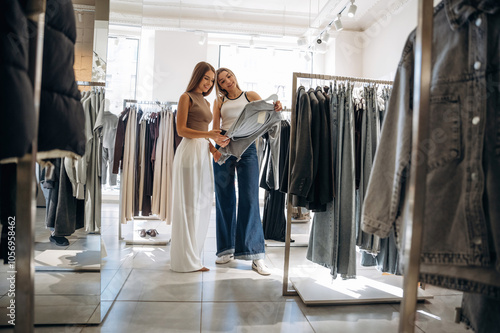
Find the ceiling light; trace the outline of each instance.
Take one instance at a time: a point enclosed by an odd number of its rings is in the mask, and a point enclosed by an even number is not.
[[[297,41],[298,46],[303,46],[307,44],[307,41],[305,37],[300,37]]]
[[[341,21],[341,17],[340,13],[334,21],[333,21],[335,28],[337,31],[341,31],[343,28],[343,26]]]
[[[268,49],[270,56],[275,56],[275,48],[274,46],[270,46],[269,48],[268,46]]]
[[[327,43],[330,37],[330,33],[329,35],[328,31],[326,31],[322,34],[322,38],[323,42]]]
[[[311,59],[311,57],[309,52],[306,52],[304,56],[304,58],[308,63]]]
[[[315,45],[315,51],[318,53],[322,54],[326,53],[328,49],[327,50],[327,45],[326,43],[322,43],[322,44]]]
[[[350,6],[348,10],[347,16],[352,18],[353,16],[354,18],[357,8],[358,7],[354,4],[355,0],[351,0],[351,2]]]
[[[204,33],[203,32],[200,36],[199,42],[198,40],[199,45],[204,45],[206,41],[206,34]]]

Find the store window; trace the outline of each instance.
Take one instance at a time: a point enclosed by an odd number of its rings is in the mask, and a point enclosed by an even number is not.
[[[283,106],[289,109],[291,108],[292,88],[292,72],[312,72],[312,62],[304,59],[298,51],[286,50],[227,46],[220,46],[220,50],[219,67],[227,67],[233,71],[237,77],[240,88],[245,91],[256,91],[262,98],[266,98],[272,94],[276,93],[281,101]]]
[[[117,114],[123,112],[123,99],[136,99],[136,88],[138,60],[139,40],[134,38],[111,37],[111,35],[108,39],[108,64],[106,74],[106,97],[110,102],[110,112]]]

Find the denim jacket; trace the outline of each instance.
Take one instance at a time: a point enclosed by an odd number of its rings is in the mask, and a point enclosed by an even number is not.
[[[235,156],[239,160],[248,147],[259,137],[270,130],[272,138],[279,135],[279,125],[281,118],[281,113],[274,111],[274,105],[263,100],[259,100],[248,103],[226,134],[232,140],[226,147],[217,149],[222,155],[217,164],[222,165],[231,156]]]
[[[499,83],[500,51],[500,2],[496,0],[446,0],[435,7],[432,54],[432,69],[429,126],[429,135],[420,154],[427,154],[427,186],[425,196],[425,213],[422,256],[421,254],[421,281],[449,288],[484,293],[500,298],[500,87]],[[411,157],[413,89],[416,34],[414,30],[408,38],[399,64],[389,105],[384,121],[380,143],[378,147],[363,209],[362,230],[386,238],[394,224],[397,236],[401,238],[402,222],[402,211],[407,176],[410,170]]]

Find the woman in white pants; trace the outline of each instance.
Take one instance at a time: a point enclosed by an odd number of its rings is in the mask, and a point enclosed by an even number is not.
[[[208,139],[212,139],[221,144],[228,138],[219,134],[221,130],[208,130],[208,126],[212,119],[209,102],[205,98],[213,89],[215,74],[214,67],[205,62],[200,62],[195,67],[185,93],[181,95],[178,105],[177,116],[177,133],[184,138],[176,150],[173,164],[172,219],[171,265],[173,271],[180,272],[209,271],[201,262],[201,254],[207,233],[213,199],[213,174],[210,153],[216,153],[215,147],[210,144]]]

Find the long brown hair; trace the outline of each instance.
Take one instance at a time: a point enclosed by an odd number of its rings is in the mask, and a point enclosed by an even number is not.
[[[207,72],[210,71],[216,72],[213,66],[210,64],[206,62],[202,61],[197,64],[194,69],[192,73],[191,78],[186,90],[188,92],[190,92],[196,89]],[[214,86],[213,84],[210,89],[205,93],[203,93],[203,96],[206,96],[210,94]]]
[[[238,84],[238,82],[235,75],[230,69],[224,67],[220,67],[215,73],[215,75],[216,95],[220,106],[224,97],[227,97],[228,92],[220,87],[218,80],[218,76],[223,72],[225,71],[229,74],[233,76],[236,83],[236,87],[241,90],[241,89]]]

